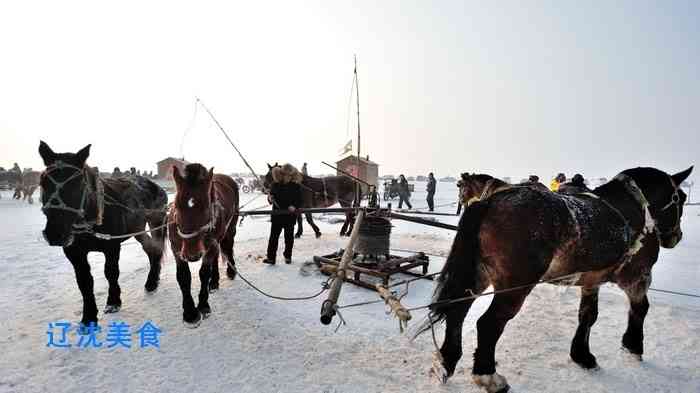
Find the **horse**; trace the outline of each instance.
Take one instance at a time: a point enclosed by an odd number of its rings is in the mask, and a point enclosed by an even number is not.
[[[239,209],[239,185],[229,176],[213,173],[213,168],[208,170],[200,164],[195,163],[187,165],[184,169],[184,177],[176,165],[172,169],[176,187],[174,206],[168,217],[170,247],[176,260],[176,276],[183,298],[183,320],[186,326],[194,328],[198,326],[203,318],[207,318],[212,313],[208,301],[209,293],[219,289],[219,273],[218,262],[222,251],[227,261],[227,275],[232,281],[236,275],[233,250]],[[195,307],[191,292],[191,275],[188,263],[195,262],[202,259],[199,275],[201,284],[199,295],[199,304]]]
[[[22,199],[26,201],[30,204],[33,204],[33,195],[36,190],[40,184],[41,172],[28,170],[23,172],[15,186],[15,192],[13,198],[18,200]]]
[[[114,313],[120,311],[122,305],[120,288],[118,283],[121,243],[133,236],[138,241],[149,258],[150,269],[145,286],[146,292],[154,292],[158,286],[166,233],[165,225],[167,196],[163,189],[151,181],[141,177],[129,180],[115,179],[104,179],[86,164],[91,145],[85,147],[76,153],[55,153],[43,140],[38,149],[46,168],[40,175],[42,211],[47,218],[43,236],[50,246],[60,246],[74,269],[76,278],[83,300],[83,312],[81,322],[84,327],[98,322],[98,313],[93,288],[93,281],[87,256],[88,252],[102,252],[105,257],[104,273],[109,285],[105,313]],[[151,229],[150,236],[145,231],[146,224]]]
[[[292,170],[298,172],[298,176],[301,176],[301,182],[303,206],[300,208],[326,208],[338,203],[344,208],[351,207],[355,197],[356,186],[354,180],[344,176],[333,176],[318,178],[313,177],[303,174],[290,165],[280,166],[276,162],[274,166],[268,164],[268,171],[263,180],[263,188],[265,193],[269,193],[269,189],[274,181],[274,172],[288,168],[293,168],[288,170]],[[349,210],[346,214],[346,218],[340,232],[340,236],[350,235],[353,224],[352,214]],[[318,227],[314,222],[311,213],[304,213],[307,221],[314,231],[317,239],[322,235]],[[297,219],[298,226],[295,237],[300,238],[303,232],[302,218],[300,214]]]
[[[459,204],[457,213],[459,216],[461,209],[461,205],[469,205],[474,202],[486,198],[493,193],[506,188],[511,187],[511,185],[501,180],[488,175],[480,174],[478,175],[474,174],[470,175],[467,171],[460,174],[460,180],[458,183]],[[543,183],[532,181],[524,181],[514,186],[517,187],[531,187],[543,191],[550,191]]]
[[[428,317],[416,328],[414,336],[432,328],[435,323],[446,321],[445,339],[435,358],[431,373],[444,383],[452,375],[461,356],[462,324],[475,297],[491,284],[496,292],[489,308],[477,321],[477,341],[472,372],[473,381],[490,392],[507,392],[509,387],[505,378],[496,372],[495,347],[508,321],[516,316],[532,288],[539,282],[567,279],[563,284],[581,286],[579,324],[571,344],[570,355],[574,362],[586,369],[597,369],[597,362],[589,347],[590,331],[598,316],[598,295],[600,284],[607,282],[616,283],[626,294],[630,303],[627,329],[622,338],[622,347],[641,361],[643,351],[643,323],[649,307],[647,292],[651,282],[652,267],[657,260],[660,248],[674,248],[682,240],[681,221],[686,195],[679,186],[691,174],[692,167],[673,176],[654,168],[636,168],[623,171],[612,180],[589,193],[565,195],[526,186],[510,186],[487,175],[472,175],[464,179],[471,200],[462,217],[449,255],[438,279]]]

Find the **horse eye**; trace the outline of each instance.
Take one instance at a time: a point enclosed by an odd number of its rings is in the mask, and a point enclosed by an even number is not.
[[[672,201],[673,203],[677,203],[680,202],[680,197],[677,193],[672,195]]]

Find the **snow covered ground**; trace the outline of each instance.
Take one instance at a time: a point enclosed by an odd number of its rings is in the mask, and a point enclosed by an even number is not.
[[[59,248],[48,247],[39,236],[45,220],[37,205],[19,204],[5,191],[0,202],[0,312],[0,392],[419,392],[479,392],[469,377],[475,341],[475,322],[491,300],[486,297],[479,299],[468,316],[464,332],[464,357],[455,376],[442,387],[427,377],[434,345],[428,333],[412,343],[399,333],[397,321],[386,314],[382,303],[342,311],[348,324],[335,332],[335,326],[321,326],[318,317],[323,297],[304,302],[285,302],[264,298],[241,281],[222,278],[222,288],[209,299],[214,312],[198,329],[186,329],[181,322],[181,296],[175,277],[175,267],[170,254],[164,264],[159,290],[152,296],[143,292],[148,260],[132,239],[124,245],[120,262],[123,309],[118,314],[100,315],[103,328],[111,321],[124,321],[135,327],[150,319],[163,330],[160,349],[149,348],[113,349],[48,348],[46,330],[51,321],[80,321],[81,300],[72,269]],[[652,293],[652,307],[646,321],[646,354],[643,362],[630,361],[620,350],[620,339],[626,325],[627,300],[616,287],[606,286],[600,297],[600,316],[591,334],[591,347],[602,368],[597,372],[584,371],[570,361],[567,352],[577,324],[578,289],[543,285],[535,289],[520,314],[509,324],[497,350],[498,368],[517,392],[700,392],[700,300]],[[304,237],[295,243],[294,265],[267,266],[260,263],[269,229],[268,220],[247,218],[239,229],[235,250],[240,271],[259,286],[281,296],[298,296],[316,292],[326,277],[315,271],[303,274],[299,268],[314,255],[337,251],[348,239],[336,236],[340,226],[329,217],[317,220],[325,236],[317,241],[307,226]],[[700,207],[688,207],[684,215],[684,240],[675,250],[663,250],[654,272],[653,287],[697,293],[700,280]],[[445,255],[451,243],[453,232],[396,221],[391,247]],[[98,308],[105,307],[107,285],[103,274],[104,260],[101,254],[90,254]],[[433,284],[416,281],[403,303],[412,306],[428,303]],[[341,305],[376,299],[375,293],[348,284],[342,288]],[[453,202],[457,191],[452,184],[438,183],[437,205]],[[415,207],[424,207],[424,184],[418,183],[413,199]],[[438,271],[445,259],[431,256],[431,271]],[[439,211],[454,212],[455,206],[444,206]],[[455,223],[458,219],[440,217],[441,221]],[[192,293],[199,288],[195,274]],[[248,206],[261,206],[262,197]],[[443,328],[439,328],[438,339],[441,343]],[[414,321],[425,313],[415,312]],[[244,194],[243,203],[252,197]]]

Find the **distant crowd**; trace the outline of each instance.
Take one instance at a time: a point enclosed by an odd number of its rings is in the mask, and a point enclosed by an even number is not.
[[[130,176],[140,176],[145,177],[150,179],[154,179],[158,176],[154,175],[153,171],[142,171],[138,170],[134,167],[131,167],[130,170],[122,172],[119,167],[115,167],[111,174],[111,177],[116,178]]]

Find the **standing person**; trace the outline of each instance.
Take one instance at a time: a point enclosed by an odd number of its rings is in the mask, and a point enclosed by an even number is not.
[[[404,201],[405,202],[409,210],[413,208],[410,202],[410,192],[407,180],[402,173],[399,178],[399,204],[398,208],[401,209]]]
[[[427,191],[427,201],[430,213],[434,211],[434,197],[436,190],[436,181],[434,177],[434,175],[431,171],[428,176]]]
[[[559,187],[562,183],[566,182],[566,178],[565,174],[561,173],[559,173],[552,181],[550,185],[550,190],[554,192],[558,191]]]
[[[302,174],[290,164],[286,164],[283,166],[274,168],[272,174],[273,180],[268,197],[268,201],[273,205],[273,211],[287,212],[290,214],[282,214],[272,215],[271,220],[271,228],[267,251],[267,257],[262,262],[273,265],[276,263],[276,257],[279,239],[281,232],[284,231],[284,236],[285,246],[283,255],[287,264],[292,264],[292,251],[294,243],[294,227],[297,220],[296,210],[302,203],[302,192],[300,184],[302,180]]]
[[[307,165],[306,161],[305,163],[304,161],[301,171],[303,175],[308,176]]]

